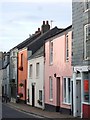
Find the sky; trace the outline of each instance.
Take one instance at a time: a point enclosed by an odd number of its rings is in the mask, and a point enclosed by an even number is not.
[[[7,52],[15,46],[17,45],[29,37],[30,34],[34,34],[37,29],[40,28],[41,28],[42,22],[48,20],[50,25],[51,25],[51,20],[53,21],[51,26],[52,28],[56,26],[59,28],[64,28],[72,24],[72,0],[36,0],[0,0],[0,51],[5,51]]]

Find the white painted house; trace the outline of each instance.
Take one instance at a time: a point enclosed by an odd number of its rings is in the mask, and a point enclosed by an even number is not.
[[[27,104],[32,105],[34,108],[34,106],[40,108],[44,109],[44,59],[43,52],[44,48],[42,46],[40,49],[29,58],[28,59],[28,73],[27,88],[27,93],[28,99]]]

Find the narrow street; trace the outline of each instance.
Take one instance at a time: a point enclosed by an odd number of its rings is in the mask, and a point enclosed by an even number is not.
[[[9,106],[7,105],[9,104],[3,103],[2,106],[2,118],[43,118],[39,116],[38,116],[28,113],[23,112],[14,108],[12,108]]]

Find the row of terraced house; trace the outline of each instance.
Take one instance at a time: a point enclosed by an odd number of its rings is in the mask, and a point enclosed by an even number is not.
[[[17,95],[21,96],[20,97],[20,101],[18,101],[32,106],[51,111],[61,112],[63,114],[71,114],[76,117],[79,116],[82,118],[90,118],[90,62],[90,1],[84,2],[74,2],[73,0],[72,7],[72,25],[69,26],[65,28],[59,28],[55,27],[51,29],[48,21],[43,21],[41,28],[37,28],[39,29],[32,35],[24,41],[13,48],[8,52],[3,52],[5,53],[0,52],[0,78],[2,81],[1,86],[2,84],[2,95],[7,94],[12,102],[17,102]]]

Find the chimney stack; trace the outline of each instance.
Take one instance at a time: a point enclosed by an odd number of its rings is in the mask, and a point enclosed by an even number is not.
[[[48,31],[49,29],[50,31],[50,26],[48,21],[47,20],[45,25],[45,21],[43,21],[43,25],[41,27],[41,32],[42,34]]]
[[[40,32],[40,28],[38,28],[38,29],[35,33],[35,34]]]

